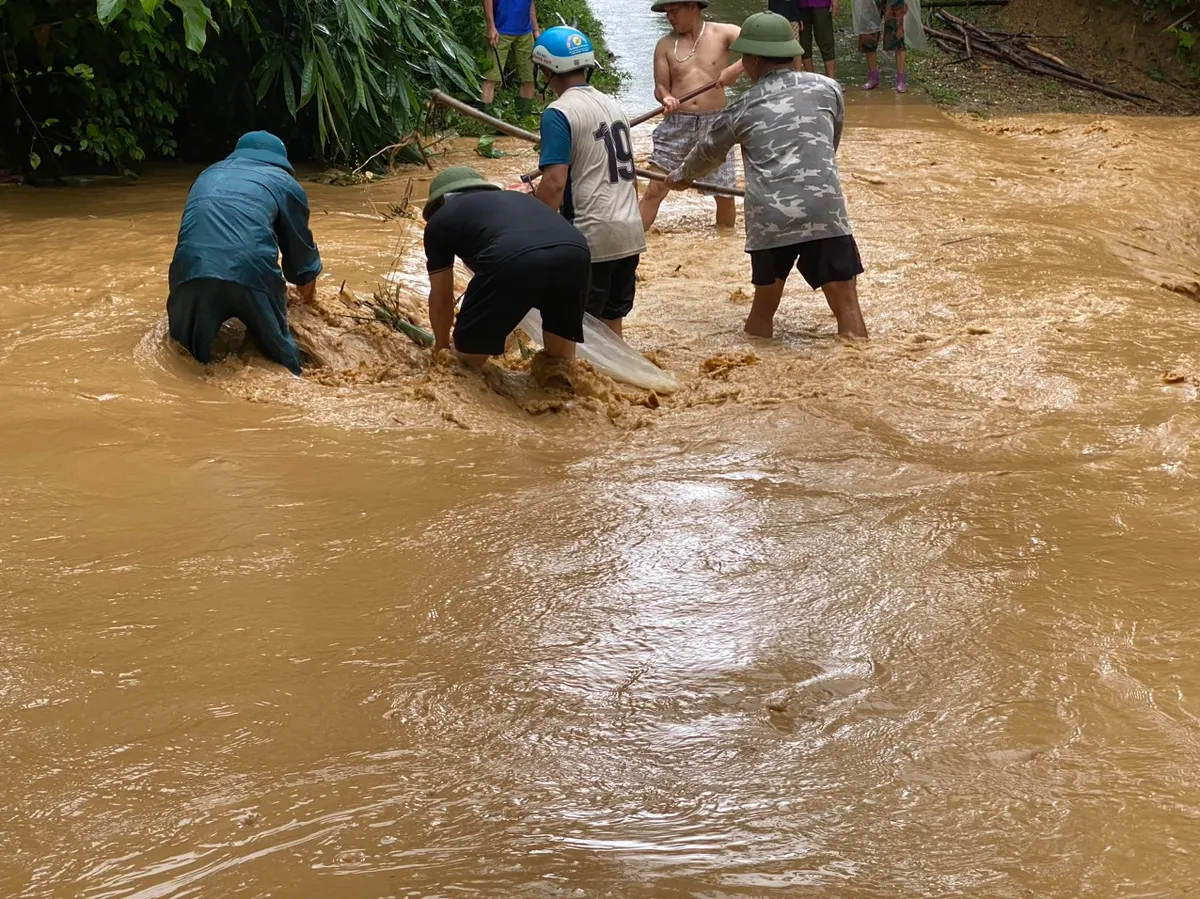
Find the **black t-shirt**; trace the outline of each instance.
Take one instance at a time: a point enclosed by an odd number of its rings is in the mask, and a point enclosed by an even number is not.
[[[513,258],[534,250],[566,245],[577,246],[586,251],[589,245],[581,232],[559,214],[531,195],[515,191],[473,190],[448,200],[429,220],[425,227],[424,240],[428,271],[435,272],[450,267],[457,255],[477,275],[488,275]]]
[[[768,0],[768,9],[769,11],[783,16],[789,20],[794,22],[799,20],[799,0]]]

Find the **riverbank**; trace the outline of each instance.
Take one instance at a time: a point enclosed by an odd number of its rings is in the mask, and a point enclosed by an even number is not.
[[[1200,113],[1200,57],[1181,53],[1179,39],[1169,29],[1179,17],[1162,10],[1156,14],[1130,4],[1085,4],[1072,0],[1015,0],[1007,7],[955,8],[953,14],[983,27],[1028,34],[1038,48],[1118,88],[1148,96],[1147,102],[1128,102],[1048,78],[1027,74],[1008,64],[979,55],[970,60],[948,55],[931,44],[930,52],[909,54],[914,83],[941,108],[981,118],[1003,115],[1048,113],[1138,115],[1194,115]],[[935,26],[950,31],[945,24],[935,21]]]

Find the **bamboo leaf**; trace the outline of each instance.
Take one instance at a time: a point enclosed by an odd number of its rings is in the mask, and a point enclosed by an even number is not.
[[[332,86],[337,93],[344,93],[344,88],[339,74],[331,56],[328,46],[323,37],[317,36],[315,42],[320,56],[322,72],[325,83]]]
[[[307,105],[312,98],[314,93],[317,58],[315,53],[309,51],[306,55],[300,83],[300,97],[299,104],[301,108]]]
[[[282,78],[284,86],[285,103],[290,114],[294,120],[296,119],[298,107],[292,68],[290,66],[282,70]]]
[[[261,104],[265,97],[275,82],[278,76],[282,60],[279,56],[275,56],[270,59],[265,71],[262,75],[256,91],[256,101]]]

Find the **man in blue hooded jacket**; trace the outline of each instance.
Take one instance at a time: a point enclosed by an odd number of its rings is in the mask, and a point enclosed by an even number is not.
[[[300,376],[300,355],[287,324],[287,281],[298,286],[300,299],[312,299],[322,263],[310,229],[308,198],[296,179],[283,141],[266,131],[243,134],[230,156],[206,169],[194,183],[187,198],[169,276],[170,293],[167,304],[170,333],[198,362],[209,363],[215,338],[222,324],[232,318],[240,319],[268,356]]]

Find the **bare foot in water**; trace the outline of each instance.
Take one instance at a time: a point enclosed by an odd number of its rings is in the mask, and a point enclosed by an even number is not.
[[[746,320],[744,328],[746,334],[753,337],[768,338],[773,338],[773,318],[769,319],[759,319],[753,316],[749,316]]]

